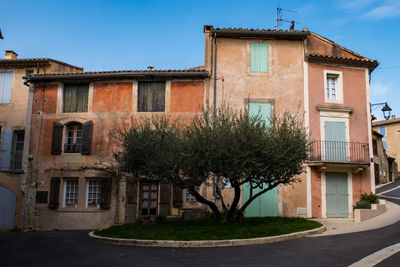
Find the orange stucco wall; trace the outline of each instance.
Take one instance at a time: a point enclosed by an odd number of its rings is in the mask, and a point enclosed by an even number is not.
[[[203,82],[171,82],[171,101],[170,112],[174,113],[177,112],[198,112],[202,111],[204,102],[204,87]]]
[[[115,82],[111,83],[95,83],[93,93],[93,112],[132,112],[132,82]]]

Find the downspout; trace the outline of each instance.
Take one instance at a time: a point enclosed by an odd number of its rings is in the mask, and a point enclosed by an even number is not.
[[[214,32],[214,66],[214,88],[213,105],[213,115],[215,118],[216,114],[216,95],[217,77],[217,65],[216,67],[217,59],[217,53],[216,55],[217,50],[216,33]]]

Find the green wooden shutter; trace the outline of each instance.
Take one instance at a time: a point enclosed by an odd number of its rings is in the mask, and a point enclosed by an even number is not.
[[[252,43],[250,44],[251,50],[251,72],[268,72],[268,44],[264,43]]]
[[[344,162],[347,160],[346,135],[346,127],[344,122],[340,122],[326,121],[324,126],[325,128],[325,157],[327,161]]]
[[[101,191],[101,201],[100,205],[101,209],[110,209],[111,203],[111,196],[112,182],[112,178],[104,178],[103,180],[102,178]]]
[[[81,154],[85,155],[89,155],[91,152],[92,135],[93,129],[93,125],[92,121],[88,121],[82,124],[82,143]]]
[[[77,99],[76,108],[76,112],[87,112],[88,110],[88,85],[86,84],[82,84],[84,85],[77,85]]]
[[[138,88],[138,112],[165,112],[165,82],[140,82]]]
[[[77,94],[77,85],[71,84],[64,84],[64,96],[63,103],[64,107],[63,111],[66,112],[76,112]]]
[[[54,209],[58,208],[59,204],[59,200],[60,182],[60,178],[51,178],[50,187],[50,194],[49,207],[50,209]]]
[[[53,125],[52,147],[51,153],[54,155],[60,155],[62,151],[62,138],[64,125],[58,122],[54,122]]]
[[[9,171],[10,169],[10,164],[12,145],[13,131],[11,130],[4,130],[3,135],[3,137],[1,149],[1,154],[0,171]]]
[[[257,116],[266,123],[267,127],[268,126],[270,125],[271,109],[271,104],[269,103],[255,103],[251,102],[250,104],[249,102],[249,116]]]
[[[348,217],[348,194],[347,175],[346,173],[330,172],[326,172],[326,213],[327,217]]]

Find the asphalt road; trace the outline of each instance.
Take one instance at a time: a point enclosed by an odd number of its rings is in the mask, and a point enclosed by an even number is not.
[[[381,249],[400,242],[400,222],[377,230],[342,235],[306,238],[277,243],[253,246],[226,248],[177,249],[165,248],[156,248],[117,246],[102,244],[89,239],[86,231],[32,232],[0,233],[0,266],[183,266],[187,267],[202,266],[296,266],[347,266]],[[379,266],[400,266],[400,252],[377,265]],[[395,191],[400,195],[400,190]]]

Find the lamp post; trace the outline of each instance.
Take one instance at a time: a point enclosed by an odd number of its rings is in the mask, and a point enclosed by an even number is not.
[[[388,106],[387,102],[383,102],[383,103],[370,104],[370,110],[372,115],[372,107],[375,106],[382,106],[384,107],[380,110],[383,112],[383,115],[386,121],[387,120],[390,118],[392,109]],[[376,119],[376,118],[373,114],[372,116],[372,120]]]

